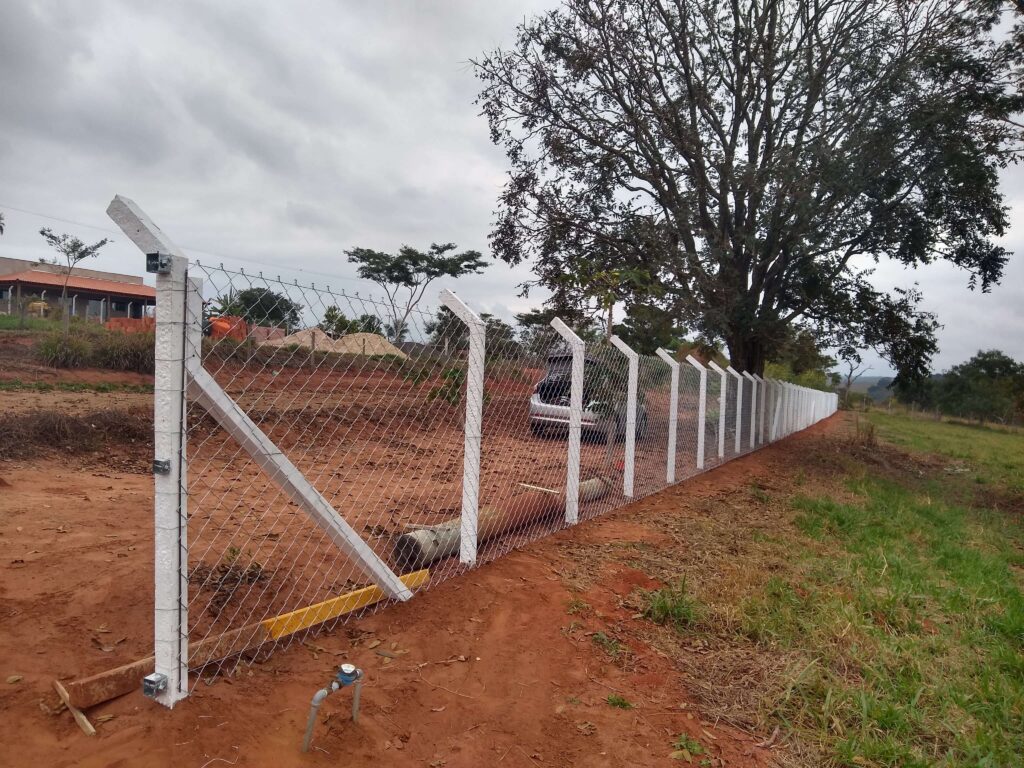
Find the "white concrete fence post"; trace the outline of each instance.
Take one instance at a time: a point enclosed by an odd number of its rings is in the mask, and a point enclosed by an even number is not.
[[[169,708],[188,695],[187,492],[187,467],[185,463],[185,423],[187,284],[187,259],[131,201],[116,196],[106,213],[147,256],[147,268],[156,271],[154,417],[154,673],[162,676],[163,688],[153,698]]]
[[[705,457],[706,419],[707,375],[707,368],[691,355],[687,355],[686,359],[699,373],[698,411],[697,426],[696,466],[698,470],[704,469]]]
[[[612,345],[626,356],[628,363],[628,370],[624,456],[623,493],[626,498],[633,498],[634,492],[635,453],[636,438],[638,383],[639,355],[616,335],[612,335],[609,339]]]
[[[758,381],[760,394],[759,403],[758,432],[758,443],[762,446],[765,442],[765,420],[769,390],[768,381],[761,376],[755,373],[754,378]]]
[[[675,473],[677,449],[678,405],[679,375],[679,362],[665,350],[659,347],[656,354],[670,367],[671,373],[668,442],[666,464],[666,482],[670,484],[675,482]]]
[[[486,341],[485,322],[451,291],[445,288],[440,294],[440,301],[468,328],[469,340],[465,385],[466,389],[466,405],[464,429],[464,459],[460,535],[460,562],[465,565],[473,565],[477,558],[482,429]]]
[[[736,420],[734,442],[734,451],[738,456],[742,449],[742,414],[743,392],[743,377],[730,365],[725,370],[736,379],[737,390],[736,401]]]
[[[575,525],[579,519],[579,498],[582,424],[585,348],[584,343],[574,331],[559,318],[555,316],[550,323],[555,330],[568,344],[572,355],[570,389],[570,414],[567,455],[565,519],[568,525]]]
[[[728,373],[712,360],[708,362],[708,367],[718,373],[720,377],[719,410],[718,437],[718,458],[723,461],[725,454],[725,433],[726,411],[727,385]]]
[[[756,378],[746,371],[742,375],[751,382],[752,391],[751,392],[750,415],[750,428],[749,447],[753,450],[756,446],[757,407],[758,393],[758,384]]]

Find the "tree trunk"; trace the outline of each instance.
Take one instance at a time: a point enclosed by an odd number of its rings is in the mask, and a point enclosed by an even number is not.
[[[762,342],[740,335],[728,337],[727,344],[731,365],[739,372],[748,372],[752,375],[763,376],[766,362],[765,346]]]

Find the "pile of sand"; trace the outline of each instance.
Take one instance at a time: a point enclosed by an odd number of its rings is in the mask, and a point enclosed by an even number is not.
[[[296,346],[317,351],[374,356],[390,355],[405,359],[407,355],[381,335],[373,333],[356,333],[346,335],[338,339],[334,339],[317,327],[299,331],[279,339],[274,339],[263,342],[262,346],[283,347]]]

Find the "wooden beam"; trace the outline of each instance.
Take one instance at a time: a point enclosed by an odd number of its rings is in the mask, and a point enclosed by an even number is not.
[[[345,614],[376,603],[387,597],[379,587],[370,586],[294,611],[277,616],[190,644],[189,668],[193,670],[232,657]],[[154,670],[154,658],[150,656],[119,667],[68,683],[63,697],[69,708],[85,709],[139,689],[143,678]],[[429,570],[423,569],[400,577],[407,588],[415,589],[429,581]],[[55,687],[61,684],[54,681]]]
[[[69,711],[73,716],[76,722],[84,733],[89,736],[94,736],[96,732],[93,726],[83,712],[72,704],[68,692],[58,680],[53,680],[53,686]]]

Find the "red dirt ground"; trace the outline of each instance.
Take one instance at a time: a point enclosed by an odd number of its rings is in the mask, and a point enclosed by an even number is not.
[[[0,614],[5,620],[0,642],[0,674],[16,682],[0,683],[0,710],[5,718],[0,764],[14,766],[203,766],[379,765],[422,766],[553,766],[686,765],[669,758],[675,736],[685,732],[707,746],[710,765],[755,766],[776,764],[779,752],[759,745],[770,734],[748,734],[702,717],[691,685],[673,662],[626,633],[630,664],[615,664],[591,639],[594,631],[639,621],[621,602],[634,588],[655,586],[645,575],[618,563],[598,567],[583,597],[595,609],[582,619],[566,612],[577,593],[565,575],[580,565],[574,553],[580,546],[634,541],[657,545],[661,536],[654,523],[669,516],[684,520],[697,514],[700,501],[759,476],[779,478],[796,471],[786,446],[834,428],[835,420],[600,518],[535,542],[479,569],[446,582],[414,598],[282,651],[209,686],[201,682],[192,696],[170,712],[133,693],[89,711],[99,733],[93,739],[82,735],[68,713],[48,714],[57,704],[52,678],[73,679],[151,652],[151,478],[62,462],[0,463]],[[335,694],[323,706],[311,754],[298,751],[310,698],[343,660],[356,663],[368,672],[360,724],[346,721],[347,693]],[[631,710],[613,709],[604,698],[616,691],[637,705]],[[394,660],[377,653],[391,648]]]

